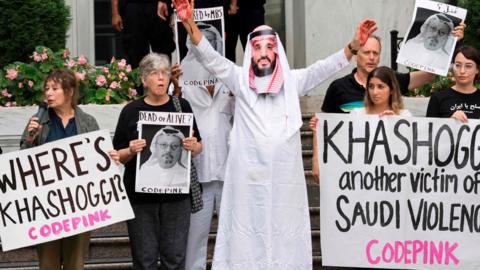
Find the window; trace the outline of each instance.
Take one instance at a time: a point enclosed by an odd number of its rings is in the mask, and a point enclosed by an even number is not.
[[[113,55],[116,58],[124,58],[122,51],[121,40],[120,36],[115,29],[111,26],[111,4],[110,0],[95,0],[94,5],[95,34],[95,65],[103,65],[110,62]]]

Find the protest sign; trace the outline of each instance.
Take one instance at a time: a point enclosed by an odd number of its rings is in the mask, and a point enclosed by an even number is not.
[[[318,136],[320,176],[321,235],[322,261],[324,265],[375,268],[416,269],[480,269],[478,249],[480,242],[480,142],[480,120],[470,120],[467,125],[453,119],[384,117],[372,116],[348,116],[341,114],[318,114]]]
[[[453,28],[458,26],[463,19],[464,21],[468,10],[454,6],[433,1],[423,0],[417,0],[415,4],[415,9],[411,23],[400,48],[400,51],[396,62],[416,69],[447,76],[450,65],[450,61],[454,52],[457,38],[452,35]]]
[[[46,242],[89,231],[135,217],[128,200],[118,166],[109,158],[108,151],[113,149],[112,144],[108,130],[101,130],[71,137],[24,150],[4,154],[0,156],[0,235],[3,251],[10,250]]]
[[[175,27],[177,50],[177,59],[181,59],[181,67],[183,74],[180,78],[180,86],[184,87],[193,86],[198,86],[213,85],[219,80],[206,71],[196,59],[192,52],[188,52],[187,44],[189,43],[192,46],[189,36],[178,17],[179,16],[175,16]],[[212,7],[210,8],[202,8],[194,10],[194,18],[199,28],[203,35],[217,52],[223,56],[225,55],[224,20],[223,7]]]
[[[190,172],[191,152],[183,149],[182,139],[192,136],[193,118],[193,113],[181,113],[149,111],[140,111],[138,126],[139,134],[139,139],[146,139],[147,145],[137,158],[136,183],[135,188],[136,192],[147,193],[155,193],[184,194],[189,193],[190,181]]]

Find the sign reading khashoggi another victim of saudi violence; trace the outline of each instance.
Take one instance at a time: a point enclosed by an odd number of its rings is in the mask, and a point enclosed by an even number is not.
[[[468,124],[452,119],[365,115],[361,116],[347,116],[343,114],[318,114],[319,121],[317,129],[320,188],[322,264],[330,266],[407,269],[479,269],[478,247],[480,240],[480,121],[469,119]]]

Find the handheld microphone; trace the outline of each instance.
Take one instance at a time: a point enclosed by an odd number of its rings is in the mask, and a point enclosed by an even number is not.
[[[47,110],[48,106],[48,105],[44,100],[43,102],[39,104],[39,107],[37,112],[35,116],[39,119],[37,120],[40,121],[43,117],[43,116]],[[35,128],[30,131],[30,136],[36,135],[35,134],[38,130],[38,128]]]

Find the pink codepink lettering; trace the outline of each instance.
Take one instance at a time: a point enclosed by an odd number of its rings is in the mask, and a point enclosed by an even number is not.
[[[92,227],[111,219],[111,217],[108,212],[108,208],[90,213],[80,216],[69,218],[42,225],[38,227],[30,227],[28,230],[28,235],[31,240],[35,240],[39,237],[49,237],[72,231],[76,231],[80,229],[85,228]]]
[[[458,246],[457,242],[453,243],[446,241],[433,241],[411,240],[407,240],[382,243],[375,239],[368,242],[365,248],[367,261],[372,265],[376,265],[381,263],[388,264],[407,264],[440,265],[458,265],[459,261],[454,252]]]

